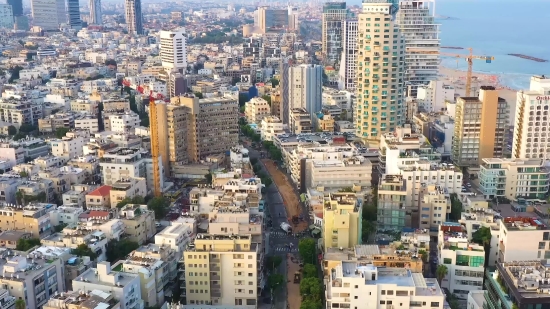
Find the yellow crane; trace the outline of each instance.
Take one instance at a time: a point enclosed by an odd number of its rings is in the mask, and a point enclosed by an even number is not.
[[[154,192],[154,196],[157,197],[161,196],[162,192],[160,185],[159,155],[158,130],[158,125],[156,105],[155,100],[151,94],[150,96],[149,112],[150,118],[150,122],[151,144],[151,149],[153,165],[153,172]]]
[[[471,90],[472,74],[473,60],[485,60],[487,64],[492,62],[490,61],[494,60],[494,56],[483,56],[473,55],[473,51],[472,48],[468,48],[469,52],[470,53],[466,55],[462,54],[441,53],[441,55],[449,56],[457,58],[461,58],[465,59],[468,63],[468,66],[466,79],[465,96],[469,98]]]

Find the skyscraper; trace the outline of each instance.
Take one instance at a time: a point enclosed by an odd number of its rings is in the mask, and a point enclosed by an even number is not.
[[[22,0],[7,0],[7,4],[12,6],[12,12],[13,16],[22,16],[23,14],[23,7]]]
[[[288,79],[289,84],[288,86],[289,94],[288,98],[290,104],[289,109],[300,108],[306,109],[310,113],[312,120],[315,114],[315,113],[320,111],[322,106],[322,82],[323,66],[319,65],[305,64],[289,68]]]
[[[339,72],[339,89],[345,89],[354,91],[356,87],[356,77],[357,55],[358,51],[357,50],[358,22],[355,18],[354,20],[348,20],[344,21],[342,43],[342,51]]]
[[[289,75],[288,77],[289,71],[289,60],[284,58],[280,61],[279,66],[281,97],[280,118],[284,124],[289,124],[289,113],[290,109],[289,104]]]
[[[32,0],[31,5],[33,21],[33,26],[38,26],[45,30],[55,30],[59,29],[59,25],[67,22],[67,17],[64,0]]]
[[[323,6],[322,21],[322,52],[325,60],[331,63],[333,63],[340,60],[340,55],[342,51],[342,45],[343,25],[348,15],[348,11],[346,8],[346,2],[328,2]]]
[[[289,14],[287,9],[275,9],[267,7],[260,7],[257,12],[258,16],[258,25],[264,34],[271,31],[278,31],[283,29],[287,29],[289,25]]]
[[[82,28],[82,22],[80,16],[80,9],[79,0],[67,0],[67,4],[68,22],[70,26],[72,29],[76,29],[78,30]]]
[[[162,62],[162,66],[169,71],[176,70],[185,73],[187,66],[186,43],[185,30],[182,28],[170,31],[160,31],[160,57]]]
[[[136,35],[143,35],[143,18],[141,8],[141,0],[125,0],[125,13],[126,21],[128,28],[128,33]]]
[[[14,25],[14,19],[12,10],[12,6],[8,4],[0,4],[0,29],[4,28],[9,29],[13,29]]]
[[[89,1],[90,13],[90,23],[92,24],[101,25],[102,23],[102,15],[101,0],[91,0]]]
[[[363,11],[359,15],[357,69],[356,77],[357,83],[356,93],[358,94],[356,108],[356,134],[365,140],[371,142],[379,142],[381,134],[393,131],[404,122],[404,97],[403,93],[404,85],[404,54],[404,43],[397,24],[393,21],[392,8],[392,3],[380,0],[363,3]]]
[[[406,46],[405,63],[405,73],[404,78],[408,91],[408,95],[415,97],[418,85],[426,85],[432,80],[437,80],[438,68],[440,60],[440,52],[439,24],[435,24],[434,8],[435,4],[435,0],[420,1],[399,0],[399,9],[396,15],[396,23],[398,24]]]

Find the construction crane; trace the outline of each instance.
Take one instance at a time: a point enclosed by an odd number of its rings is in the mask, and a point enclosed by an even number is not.
[[[157,113],[155,98],[153,97],[151,92],[150,96],[149,105],[150,128],[151,140],[151,149],[153,165],[153,171],[154,193],[155,197],[161,196],[162,192],[160,185],[159,157],[159,141]]]
[[[441,53],[441,55],[449,56],[457,58],[461,58],[465,59],[468,63],[468,66],[466,79],[465,96],[468,97],[470,96],[472,79],[472,73],[473,61],[474,59],[479,60],[485,60],[487,64],[492,62],[490,61],[494,60],[494,56],[481,56],[473,55],[473,51],[472,48],[468,48],[469,52],[470,53],[466,55],[462,54],[459,54]]]

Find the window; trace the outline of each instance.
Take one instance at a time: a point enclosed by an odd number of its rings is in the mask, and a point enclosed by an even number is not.
[[[380,302],[381,305],[385,304],[385,302],[386,301],[382,300]]]
[[[538,250],[539,249],[545,249],[545,242],[539,242]]]

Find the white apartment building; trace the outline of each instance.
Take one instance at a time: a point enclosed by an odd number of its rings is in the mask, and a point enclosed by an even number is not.
[[[399,7],[396,16],[396,23],[399,25],[400,31],[405,42],[406,53],[405,54],[405,73],[404,78],[408,82],[409,94],[414,95],[416,88],[420,85],[425,85],[429,82],[437,79],[440,57],[439,53],[440,47],[440,26],[435,20],[435,0],[422,1],[412,0],[400,0]]]
[[[43,114],[42,111],[42,106],[37,104],[33,104],[32,101],[26,98],[17,99],[15,98],[6,98],[3,96],[0,100],[0,121],[14,124],[18,127],[23,124],[38,125],[38,119],[41,119]],[[3,95],[7,95],[5,91]]]
[[[170,225],[165,228],[161,231],[155,235],[155,244],[161,246],[168,246],[174,250],[175,250],[178,256],[178,260],[182,256],[183,252],[189,243],[191,242],[195,235],[194,229],[196,225],[195,219],[193,218],[186,217],[185,220],[175,221],[170,222]]]
[[[483,290],[485,251],[483,246],[469,242],[467,235],[463,231],[463,227],[458,223],[446,222],[439,227],[438,238],[438,258],[439,264],[447,266],[447,274],[441,281],[441,286],[448,289],[452,293],[461,299],[466,299],[470,291]]]
[[[108,239],[103,232],[96,230],[91,230],[81,226],[73,226],[75,225],[64,228],[61,233],[55,233],[41,239],[43,245],[55,247],[64,247],[72,249],[76,249],[80,244],[86,244],[97,256],[97,261],[102,261],[106,260],[106,250]]]
[[[480,166],[479,181],[481,191],[486,199],[492,199],[498,197],[504,197],[510,200],[515,201],[519,199],[534,201],[545,202],[547,193],[549,189],[550,171],[545,165],[544,159],[516,159],[484,158]]]
[[[419,227],[421,229],[428,229],[433,236],[436,236],[440,225],[447,221],[447,215],[451,213],[451,206],[450,195],[448,194],[446,189],[435,185],[425,185],[421,187],[419,202],[419,220],[420,218]]]
[[[471,240],[473,234],[481,227],[486,227],[490,229],[491,234],[490,251],[488,263],[487,265],[491,267],[495,266],[497,261],[499,245],[499,238],[498,240],[499,233],[500,217],[498,213],[487,207],[488,208],[472,208],[462,213],[459,222],[464,228],[464,232],[469,240]],[[484,199],[483,202],[487,203]]]
[[[230,152],[230,161],[232,166],[240,167],[244,164],[249,164],[250,162],[249,152],[248,149],[241,145],[233,147],[231,147]]]
[[[168,280],[168,267],[161,259],[145,256],[134,251],[125,259],[120,261],[113,265],[114,268],[120,267],[120,272],[123,273],[133,274],[139,277],[140,282],[141,296],[145,306],[147,307],[160,305],[164,303],[164,291],[163,276]]]
[[[114,209],[116,208],[117,204],[125,199],[131,199],[137,196],[144,197],[149,194],[150,188],[147,187],[145,178],[131,177],[122,177],[122,178],[110,184],[111,188],[109,193],[110,197],[111,208]]]
[[[358,19],[348,19],[343,22],[343,33],[342,38],[343,42],[339,75],[339,81],[338,88],[341,90],[346,89],[354,92],[356,85],[357,50],[358,24]]]
[[[99,132],[99,128],[98,124],[99,122],[97,117],[93,115],[84,115],[77,118],[76,118],[74,122],[74,126],[76,130],[86,130],[90,132],[91,133],[95,133]]]
[[[352,92],[343,90],[336,90],[331,88],[323,87],[322,102],[323,106],[338,106],[341,110],[345,110],[347,115],[341,120],[345,120],[350,119],[353,112],[354,95]]]
[[[145,177],[146,173],[146,167],[145,160],[141,157],[141,153],[137,149],[120,148],[116,148],[104,154],[104,155],[100,163],[100,167],[102,178],[102,182],[109,185],[123,178],[134,177]]]
[[[498,263],[518,261],[528,261],[550,259],[550,231],[542,219],[535,217],[519,217],[507,217],[500,220],[497,251],[498,249],[497,261]]]
[[[19,72],[20,79],[26,79],[26,80],[42,78],[43,79],[50,79],[50,71],[47,69],[43,67],[34,67],[36,68],[28,69],[24,69]]]
[[[85,143],[85,139],[79,135],[74,137],[64,137],[61,139],[56,139],[50,140],[51,149],[53,156],[66,158],[67,160],[79,157],[83,155],[83,147]]]
[[[0,29],[3,28],[12,30],[14,26],[14,18],[12,8],[12,6],[6,3],[7,4],[0,4]]]
[[[258,213],[260,201],[262,198],[261,192],[262,186],[260,178],[240,179],[234,179],[231,172],[226,174],[216,174],[213,183],[215,188],[194,188],[189,192],[190,200],[190,213],[195,214],[206,214],[210,213],[220,206],[227,206],[231,205],[250,209],[252,213]]]
[[[58,207],[49,211],[50,221],[52,226],[56,226],[61,224],[74,225],[78,224],[79,220],[79,215],[83,213],[83,208],[75,206],[58,206]]]
[[[418,105],[419,109],[421,109],[425,112],[440,112],[446,108],[446,102],[450,101],[451,102],[455,102],[455,90],[452,86],[444,84],[443,81],[432,80],[426,85],[421,85],[417,87],[417,91],[416,98]],[[435,59],[440,57],[438,55],[434,55]],[[437,71],[434,75],[437,76]],[[417,83],[418,85],[423,83]],[[439,49],[439,46],[436,48]]]
[[[97,264],[97,268],[91,268],[87,270],[72,281],[73,290],[81,290],[85,291],[92,290],[99,290],[108,293],[112,293],[115,298],[119,300],[121,309],[144,309],[144,302],[142,298],[140,284],[140,275],[131,273],[112,270],[109,262],[101,262]]]
[[[514,136],[513,140],[512,153],[512,158],[541,158],[547,160],[550,158],[550,135],[547,133],[549,125],[550,93],[550,77],[543,76],[532,76],[530,80],[530,89],[517,92],[517,99],[515,111]]]
[[[168,69],[168,71],[175,69],[179,71],[183,70],[185,74],[187,67],[186,38],[184,27],[179,29],[170,31],[160,31],[160,52],[159,54],[162,62],[162,66]]]
[[[360,262],[350,261],[341,261],[329,270],[325,293],[326,308],[382,308],[401,308],[405,309],[418,308],[425,308],[442,309],[445,302],[445,295],[434,278],[424,278],[421,273],[412,273],[409,269],[401,268],[378,267]]]
[[[258,97],[253,97],[250,101],[245,103],[245,116],[248,123],[260,124],[264,117],[271,115],[271,107],[265,99]]]
[[[105,131],[109,131],[125,133],[133,132],[135,127],[140,126],[141,122],[139,115],[133,112],[124,112],[126,113],[108,114],[104,116],[104,123]]]
[[[283,123],[278,117],[274,116],[265,116],[261,121],[260,129],[261,141],[273,141],[273,137],[280,134],[284,133],[283,127],[284,127]]]
[[[294,67],[290,67],[288,79],[289,85],[289,101],[290,103],[289,110],[297,108],[303,108],[312,116],[309,118],[313,119],[313,115],[317,112],[321,110],[322,102],[322,79],[323,67],[319,65],[312,65],[305,64]]]

